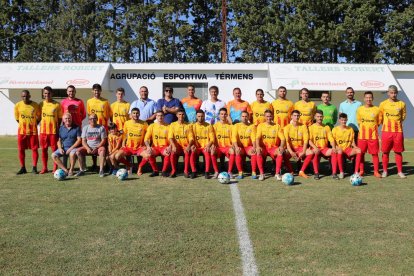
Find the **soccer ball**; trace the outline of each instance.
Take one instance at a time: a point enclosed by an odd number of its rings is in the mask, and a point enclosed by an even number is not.
[[[54,178],[60,181],[64,180],[66,178],[66,174],[64,170],[60,169],[57,169],[54,173]]]
[[[226,172],[221,172],[218,176],[218,181],[222,184],[226,184],[230,183],[230,175]]]
[[[358,186],[362,184],[362,177],[358,174],[353,174],[350,178],[350,183],[354,186]]]
[[[287,185],[292,185],[294,182],[294,176],[290,173],[286,173],[284,174],[283,174],[282,178],[282,182]]]
[[[122,168],[118,170],[116,174],[116,177],[120,180],[122,181],[128,178],[128,171],[126,169]]]

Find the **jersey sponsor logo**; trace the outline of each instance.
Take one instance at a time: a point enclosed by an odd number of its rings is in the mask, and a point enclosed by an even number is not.
[[[386,115],[385,113],[386,117],[399,117],[399,114],[394,114],[386,113]]]
[[[129,137],[142,137],[142,135],[141,134],[129,133],[128,132]]]
[[[196,140],[204,140],[208,138],[209,137],[203,136],[196,136]]]
[[[187,139],[187,136],[180,135],[176,135],[175,138],[177,140],[183,139]]]
[[[274,136],[262,135],[262,138],[265,139],[274,139],[277,137]]]
[[[361,121],[363,122],[361,123],[375,123],[375,120],[364,119],[364,117]]]
[[[32,114],[32,116],[23,115],[22,113],[21,118],[24,119],[34,119],[35,118]]]
[[[219,134],[217,137],[217,139],[228,139],[231,137],[224,135],[223,136]]]
[[[276,110],[275,113],[278,114],[286,114],[289,112],[282,110]]]
[[[55,117],[54,114],[50,114],[44,113],[43,112],[42,117]]]
[[[294,142],[292,141],[302,141],[302,139],[296,138],[291,137],[290,140],[290,141]]]
[[[342,145],[341,144],[352,142],[349,140],[340,140],[339,139],[338,144]]]

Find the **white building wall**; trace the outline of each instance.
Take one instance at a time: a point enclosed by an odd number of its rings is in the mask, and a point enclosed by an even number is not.
[[[0,119],[0,135],[16,135],[17,133],[17,129],[18,127],[14,117],[14,108],[15,104],[9,99],[8,94],[9,96],[9,91],[6,89],[1,89],[0,92],[0,108],[1,112]]]

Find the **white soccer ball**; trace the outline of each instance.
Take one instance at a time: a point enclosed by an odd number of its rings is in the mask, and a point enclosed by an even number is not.
[[[66,178],[66,174],[64,170],[60,169],[57,169],[54,173],[54,178],[60,181],[64,180]]]
[[[222,184],[226,184],[230,183],[230,175],[226,172],[221,172],[218,176],[218,181]]]
[[[350,178],[350,183],[354,186],[358,186],[362,184],[362,177],[358,174],[353,174]]]
[[[128,178],[128,171],[126,169],[122,168],[118,170],[116,174],[116,177],[120,180],[122,181]]]
[[[284,174],[283,174],[282,178],[282,182],[287,185],[293,185],[294,181],[294,176],[290,173],[286,173]]]

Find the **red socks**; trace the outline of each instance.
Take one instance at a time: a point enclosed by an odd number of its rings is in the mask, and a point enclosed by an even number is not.
[[[402,164],[403,160],[402,153],[399,153],[395,152],[395,160],[397,168],[398,173],[401,173],[402,171]]]

